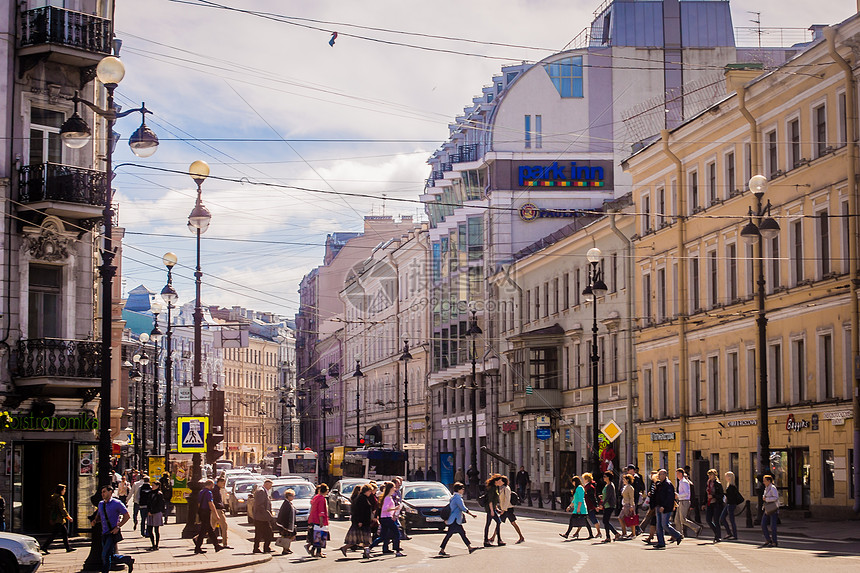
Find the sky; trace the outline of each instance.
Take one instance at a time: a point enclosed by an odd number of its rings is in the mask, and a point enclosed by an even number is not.
[[[298,286],[303,276],[321,263],[327,233],[362,230],[364,215],[424,216],[418,198],[429,172],[426,159],[448,137],[448,126],[505,64],[538,60],[560,50],[591,22],[600,0],[485,0],[417,2],[410,0],[117,0],[115,27],[127,73],[116,92],[118,103],[128,110],[144,103],[153,112],[146,120],[162,141],[155,156],[137,159],[123,142],[114,156],[119,224],[126,230],[122,266],[124,293],[141,284],[159,293],[167,278],[160,258],[169,250],[179,257],[174,283],[183,303],[194,299],[195,238],[185,226],[196,197],[196,186],[186,172],[192,162],[201,158],[211,166],[210,178],[203,183],[203,201],[213,215],[201,245],[204,304],[247,308],[293,316],[299,305]],[[807,28],[812,24],[834,24],[853,14],[854,2],[782,0],[733,0],[732,11],[735,27],[753,26],[758,11],[764,27]],[[140,118],[136,113],[116,122],[124,141],[138,127]],[[339,34],[332,47],[332,31]]]

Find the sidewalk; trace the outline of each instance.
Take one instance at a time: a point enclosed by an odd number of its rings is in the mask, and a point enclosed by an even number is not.
[[[133,531],[129,522],[123,529],[124,540],[120,544],[120,554],[132,556],[135,560],[134,571],[174,573],[178,571],[189,573],[221,571],[252,566],[270,561],[275,554],[252,554],[253,544],[246,529],[236,528],[231,522],[228,532],[228,542],[235,549],[226,549],[216,553],[211,545],[204,543],[205,554],[197,555],[193,553],[193,540],[180,538],[184,524],[173,523],[160,527],[161,538],[158,551],[147,551],[151,544],[148,538],[140,536],[139,530]],[[43,564],[38,573],[75,573],[80,572],[89,552],[89,539],[81,537],[71,539],[71,544],[77,551],[67,553],[61,543],[55,542],[49,550],[51,554],[43,556]],[[280,548],[275,547],[276,551],[280,553]]]
[[[831,520],[795,517],[788,515],[780,516],[779,536],[832,539],[832,540],[860,542],[860,519],[846,520]],[[516,507],[516,515],[521,516],[556,519],[561,523],[566,523],[569,517],[567,512],[534,506],[521,505]],[[745,514],[740,514],[736,519],[739,536],[746,532],[761,536],[761,530],[759,524],[747,529]],[[465,503],[473,512],[484,511],[475,500],[469,500]],[[705,524],[705,538],[709,527]],[[644,517],[644,512],[640,512],[640,517]]]

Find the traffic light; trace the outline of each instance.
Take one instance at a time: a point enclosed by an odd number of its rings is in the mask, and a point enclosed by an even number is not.
[[[206,463],[213,464],[224,455],[224,449],[218,446],[224,439],[224,434],[220,433],[210,432],[207,437]]]
[[[365,445],[365,440],[364,438],[360,438],[359,440],[359,444],[362,446]]]

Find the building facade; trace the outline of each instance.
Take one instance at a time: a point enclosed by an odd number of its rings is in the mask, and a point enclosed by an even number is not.
[[[783,506],[829,515],[848,511],[856,494],[852,483],[855,455],[857,331],[857,197],[854,123],[857,116],[856,73],[841,60],[855,58],[852,48],[860,27],[856,16],[828,30],[789,63],[764,73],[757,66],[736,66],[726,71],[726,94],[722,100],[629,158],[625,164],[632,176],[636,219],[636,314],[638,318],[639,464],[644,470],[690,466],[700,483],[707,468],[735,472],[741,493],[753,497],[762,471],[774,475]],[[760,221],[748,183],[753,175],[764,175],[764,217],[777,221],[780,230],[749,245],[741,234],[749,222]],[[760,467],[760,438],[765,425],[771,442],[766,467]],[[764,303],[757,300],[761,273]],[[762,409],[762,391],[766,390],[767,417]]]

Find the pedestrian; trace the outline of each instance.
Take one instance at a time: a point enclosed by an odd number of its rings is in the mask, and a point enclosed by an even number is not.
[[[137,499],[140,517],[141,532],[141,536],[145,537],[149,537],[149,536],[146,526],[148,510],[148,499],[151,491],[150,476],[144,476],[142,484],[137,493]]]
[[[611,542],[610,533],[614,534],[615,541],[620,540],[620,535],[611,523],[611,518],[617,503],[616,489],[613,482],[614,474],[610,469],[603,473],[605,485],[602,494],[602,503],[600,507],[603,511],[603,523],[606,536],[604,543]]]
[[[216,553],[224,548],[219,543],[214,533],[212,526],[212,522],[213,514],[217,511],[215,507],[213,493],[214,481],[208,478],[199,493],[198,502],[198,518],[200,522],[200,530],[198,534],[194,539],[195,546],[194,553],[199,554],[206,553],[202,548],[204,540],[208,537],[214,546]],[[255,552],[259,552],[256,546],[256,532],[255,535]]]
[[[369,483],[353,489],[359,493],[354,498],[350,512],[351,525],[345,536],[344,543],[340,550],[346,558],[348,548],[363,547],[363,558],[370,558],[369,548],[371,544],[371,525],[373,509],[373,504],[370,499],[373,494],[373,488]]]
[[[135,560],[130,556],[124,556],[116,553],[118,541],[122,539],[121,532],[122,526],[131,519],[127,508],[121,501],[113,498],[114,487],[110,485],[104,485],[100,490],[102,501],[99,502],[96,517],[101,523],[102,541],[102,573],[109,573],[115,564],[124,563],[128,568],[128,573],[132,573]],[[95,520],[91,523],[95,527]]]
[[[602,537],[599,522],[597,516],[598,503],[597,494],[597,490],[591,473],[586,472],[582,475],[583,485],[585,492],[585,496],[586,506],[588,510],[588,518],[591,524],[596,526],[596,535],[598,538]]]
[[[516,531],[519,536],[517,544],[523,543],[525,540],[523,535],[517,522],[517,518],[515,514],[515,507],[512,498],[514,494],[509,486],[509,479],[505,476],[501,476],[501,486],[499,491],[500,503],[499,505],[501,512],[500,518],[501,522],[509,521]]]
[[[582,485],[582,479],[578,476],[573,476],[572,481],[574,488],[574,493],[573,500],[567,509],[571,514],[567,531],[563,534],[558,534],[566,540],[574,526],[577,528],[572,538],[577,540],[580,531],[583,526],[587,528],[589,535],[588,540],[594,537],[588,517],[588,511],[585,499],[585,491]]]
[[[437,475],[435,471],[432,467],[428,467],[428,469],[426,473],[426,480],[429,481],[436,481],[437,479]]]
[[[461,483],[465,483],[465,475],[462,468],[458,468],[455,472],[453,476],[454,481],[455,483],[459,482]]]
[[[419,466],[415,473],[415,481],[424,481],[425,477],[424,470],[423,472],[422,466]]]
[[[679,467],[676,471],[676,477],[678,482],[676,495],[678,503],[678,507],[675,514],[675,527],[680,533],[685,533],[685,527],[695,531],[695,537],[698,537],[703,527],[689,518],[689,513],[692,501],[691,498],[691,484],[684,470]]]
[[[726,534],[725,539],[732,539],[737,540],[737,528],[735,518],[735,511],[737,506],[744,502],[744,498],[734,483],[735,476],[733,472],[729,471],[724,474],[725,482],[725,505],[720,518],[720,523],[725,526]]]
[[[395,487],[392,493],[395,503],[399,508],[395,517],[395,525],[397,526],[399,535],[401,540],[411,540],[411,537],[408,536],[405,531],[405,516],[402,511],[402,494],[403,496],[402,487],[403,481],[399,476],[392,479]]]
[[[271,545],[273,538],[272,522],[274,518],[271,505],[270,492],[272,488],[272,480],[265,480],[262,487],[257,489],[254,494],[253,503],[253,520],[255,529],[253,553],[261,553],[260,544],[262,541],[263,545],[262,553],[268,553],[273,552]]]
[[[651,504],[655,511],[655,516],[657,523],[657,543],[654,548],[661,549],[666,547],[665,538],[665,533],[668,532],[678,545],[682,542],[683,536],[671,525],[670,520],[672,512],[675,506],[675,487],[669,479],[667,470],[661,468],[658,472],[657,477],[657,482],[653,493],[651,497]]]
[[[150,550],[158,550],[160,539],[160,528],[164,523],[164,510],[166,505],[162,491],[160,482],[153,482],[148,501],[148,528],[151,545]]]
[[[67,524],[73,521],[67,510],[64,496],[66,492],[66,485],[62,484],[58,484],[54,494],[52,494],[48,503],[49,511],[49,521],[52,527],[51,534],[41,549],[43,553],[48,554],[48,549],[51,544],[58,536],[62,538],[66,552],[76,551],[69,544]]]
[[[224,476],[217,478],[215,487],[213,490],[213,500],[217,513],[214,517],[221,534],[221,544],[224,549],[233,549],[228,543],[228,529],[226,517],[226,506],[224,499],[228,494],[226,490],[226,479]]]
[[[718,478],[718,471],[712,468],[707,471],[708,480],[706,489],[707,493],[707,500],[706,505],[701,508],[706,511],[706,521],[710,526],[714,534],[714,543],[721,542],[721,536],[720,519],[723,509],[723,500],[724,494],[723,487]]]
[[[284,499],[278,513],[276,521],[281,529],[281,536],[277,542],[282,548],[282,555],[291,554],[291,542],[295,539],[297,534],[296,527],[296,514],[295,509],[292,503],[296,492],[292,489],[286,489],[284,492]]]
[[[650,544],[657,531],[656,508],[654,502],[654,496],[658,480],[658,471],[652,471],[650,477],[651,486],[643,502],[643,507],[647,505],[648,509],[642,524],[642,528],[648,527],[648,535],[644,542]],[[635,477],[634,482],[635,485]]]
[[[117,488],[117,496],[123,504],[127,504],[127,501],[130,490],[130,486],[125,473],[121,479]]]
[[[633,509],[635,514],[638,515],[639,510],[644,501],[647,490],[645,483],[642,477],[638,472],[639,468],[633,464],[629,464],[626,468],[627,474],[632,476],[633,481],[635,505]],[[641,527],[637,524],[634,528],[634,536],[639,533],[641,533]]]
[[[490,547],[493,541],[498,537],[498,545],[501,546],[507,545],[502,541],[500,529],[501,523],[500,517],[501,513],[500,504],[500,498],[501,476],[498,474],[492,474],[485,484],[485,501],[486,517],[484,533],[484,547]],[[495,531],[493,535],[488,538],[489,529],[492,522],[495,522]]]
[[[621,538],[628,538],[627,527],[630,527],[629,539],[634,537],[639,518],[637,511],[636,513],[635,492],[633,481],[633,476],[629,474],[625,474],[622,481],[623,485],[621,492],[622,502],[622,509],[619,517],[622,530]]]
[[[466,507],[462,497],[462,493],[465,487],[461,482],[455,482],[452,487],[453,494],[449,502],[449,505],[451,513],[446,522],[448,529],[445,536],[442,541],[438,555],[443,556],[447,556],[445,549],[450,538],[455,534],[459,534],[470,554],[476,550],[471,544],[462,525],[465,521],[464,514],[468,514],[473,517],[477,517]]]
[[[131,486],[129,495],[131,495],[133,515],[133,526],[136,531],[138,525],[139,505],[139,495],[140,489],[144,483],[142,474],[140,474]]]
[[[173,506],[172,501],[173,485],[173,481],[169,473],[165,471],[159,479],[161,486],[162,495],[164,496],[166,507],[164,513],[164,523],[167,524],[167,517],[171,512]]]
[[[6,525],[6,501],[4,497],[0,494],[0,532],[4,532],[7,530]]]
[[[515,481],[519,497],[522,500],[526,499],[527,487],[530,481],[529,473],[525,469],[521,464],[520,468],[515,477]]]
[[[318,486],[315,496],[312,498],[310,510],[308,518],[309,529],[308,534],[308,541],[305,546],[306,549],[310,555],[323,558],[327,556],[321,552],[326,546],[328,535],[328,522],[327,495],[329,488],[324,482]]]
[[[763,511],[761,521],[761,525],[765,540],[764,547],[778,547],[777,530],[779,503],[779,494],[777,489],[773,482],[773,476],[764,474],[763,479],[764,486],[763,499]],[[770,533],[767,531],[770,526]]]
[[[383,488],[383,497],[381,509],[380,520],[381,535],[383,547],[383,554],[390,554],[389,543],[393,545],[394,552],[397,557],[406,556],[401,550],[399,533],[395,521],[396,517],[400,509],[400,505],[396,503],[393,493],[396,485],[392,482],[386,482]]]
[[[467,472],[467,476],[469,480],[470,490],[469,495],[475,500],[479,495],[479,472],[474,465],[470,465],[470,466]]]

